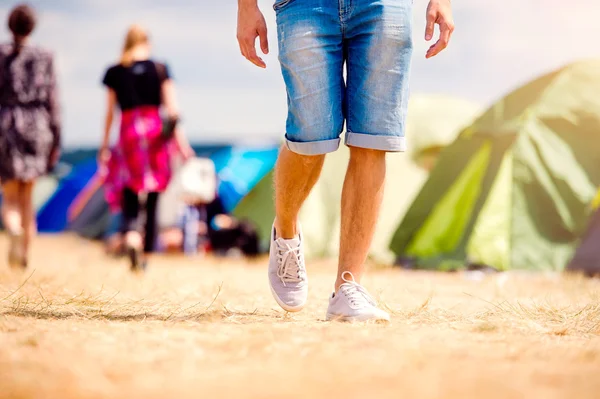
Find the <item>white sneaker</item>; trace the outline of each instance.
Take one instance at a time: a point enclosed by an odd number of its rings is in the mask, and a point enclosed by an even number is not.
[[[347,271],[342,274],[342,278],[344,282],[339,288],[337,293],[334,293],[330,299],[326,317],[327,321],[339,321],[362,322],[372,321],[379,322],[388,322],[390,318],[389,314],[378,308],[376,303],[364,287],[355,282],[354,276]],[[351,280],[344,278],[347,274]]]
[[[270,255],[268,272],[270,287],[273,295],[278,304],[285,310],[289,312],[299,312],[305,305],[307,300],[308,288],[308,284],[303,252],[302,233],[299,226],[299,233],[297,238],[291,239],[276,238],[275,228],[273,226],[271,236]]]

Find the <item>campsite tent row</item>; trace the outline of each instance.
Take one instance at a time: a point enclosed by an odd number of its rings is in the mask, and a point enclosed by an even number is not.
[[[438,163],[394,234],[390,247],[399,259],[410,259],[417,267],[443,269],[464,265],[465,261],[492,266],[499,269],[563,270],[569,261],[590,221],[591,204],[600,184],[600,59],[574,63],[545,75],[517,89],[496,103],[470,126],[462,131],[456,141],[444,150]],[[596,253],[596,267],[600,269],[600,253],[597,242],[592,249],[589,239],[586,245],[590,251]]]
[[[78,233],[87,238],[102,238],[111,225],[111,216],[97,172],[96,150],[78,150],[64,153],[56,174],[41,178],[37,183],[34,194],[34,203],[37,215],[38,230],[43,233],[56,233],[68,230]],[[224,203],[225,209],[232,210],[243,197],[273,168],[278,152],[277,145],[268,145],[264,147],[195,146],[196,155],[209,158],[214,162],[220,182],[218,193]],[[183,206],[170,187],[161,198],[159,206],[159,223],[165,226],[175,223],[179,207]]]
[[[519,88],[500,100],[474,120],[479,113],[477,106],[442,97],[414,98],[409,106],[407,139],[418,147],[445,146],[436,166],[428,176],[404,155],[388,156],[388,176],[380,221],[370,256],[378,261],[431,269],[453,269],[469,263],[488,265],[497,269],[562,270],[571,258],[585,231],[593,235],[590,205],[600,185],[600,67],[600,60],[575,63],[545,75]],[[236,216],[256,222],[265,249],[274,217],[272,171],[277,154],[277,146],[259,150],[230,148],[210,154],[223,181],[220,193]],[[349,150],[343,146],[338,152],[328,155],[320,180],[301,211],[300,217],[306,242],[307,258],[335,256],[339,239],[339,201]],[[90,160],[76,164],[70,176],[58,182],[57,191],[41,206],[38,219],[42,231],[59,231],[67,227],[68,208],[96,171]],[[581,243],[594,253],[600,270],[600,252],[589,238]],[[90,199],[88,210],[101,210],[102,196],[96,193],[95,202]],[[101,221],[101,216],[89,215],[82,227],[94,226],[90,221]],[[48,213],[57,224],[45,230]],[[107,223],[101,224],[91,229],[100,233]],[[51,191],[51,180],[45,191]]]
[[[39,202],[38,223],[40,231],[52,233],[71,230],[89,238],[101,238],[109,227],[111,219],[101,186],[95,184],[96,172],[95,150],[69,152],[63,158],[64,163],[72,165],[72,170],[61,179],[51,178],[53,184],[45,190],[46,194]],[[214,162],[221,181],[219,193],[227,209],[232,210],[239,217],[253,221],[259,229],[263,249],[267,249],[270,229],[274,218],[272,171],[277,154],[278,146],[274,145],[263,148],[234,147],[196,148],[197,153],[211,158]],[[339,151],[328,156],[320,181],[303,208],[301,218],[303,222],[309,257],[320,257],[336,255],[339,238],[339,203],[345,168],[349,158],[349,150],[343,145]],[[420,96],[414,96],[408,109],[411,116],[407,134],[408,138],[418,150],[425,150],[430,147],[445,145],[453,140],[458,130],[469,123],[480,111],[479,106],[467,101],[438,95]],[[411,199],[425,180],[427,174],[420,169],[406,156],[395,156],[388,159],[390,169],[383,209],[386,216],[379,225],[373,248],[373,257],[390,263],[393,259],[387,245]],[[178,203],[172,190],[168,190],[161,198],[159,209],[159,223],[164,226],[173,224]],[[426,111],[431,108],[442,110],[436,119],[429,118]]]
[[[402,156],[388,156],[388,177],[381,216],[371,254],[377,261],[392,262],[418,268],[445,270],[464,267],[468,263],[489,266],[499,270],[562,270],[568,262],[590,220],[590,204],[600,183],[600,60],[575,63],[540,77],[509,94],[491,107],[469,126],[464,128],[456,139],[440,143],[447,145],[428,179]],[[301,212],[300,216],[309,257],[335,256],[339,237],[339,201],[345,168],[349,156],[346,148],[327,157],[321,178]],[[416,128],[407,132],[409,143],[426,143],[447,126],[460,130],[475,116],[468,105],[451,108],[451,101],[441,102],[426,98],[421,107],[409,105],[408,122],[417,124]],[[263,239],[268,239],[274,212],[272,201],[272,175],[267,175],[236,209],[235,214],[254,220],[259,226]],[[597,267],[600,271],[600,251],[587,240],[587,248],[597,256]],[[451,109],[450,113],[438,112]]]
[[[387,177],[382,208],[382,213],[371,248],[370,256],[379,262],[391,264],[395,258],[389,248],[389,242],[407,208],[427,177],[426,172],[417,166],[418,154],[432,147],[444,146],[453,141],[459,130],[471,123],[481,110],[478,105],[468,101],[441,95],[414,95],[410,101],[408,111],[407,141],[412,149],[410,155],[400,154],[390,154],[387,158]],[[337,257],[340,229],[340,201],[345,172],[351,152],[344,144],[335,152],[327,155],[320,178],[301,210],[300,217],[304,238],[307,258]],[[252,220],[258,227],[263,246],[267,246],[275,213],[273,202],[273,174],[269,173],[240,203],[234,213],[239,217]],[[440,110],[433,119],[430,113],[431,109]]]

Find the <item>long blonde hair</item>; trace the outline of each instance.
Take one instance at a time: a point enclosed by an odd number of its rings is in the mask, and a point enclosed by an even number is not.
[[[137,46],[147,44],[148,42],[148,35],[145,29],[139,25],[135,24],[129,27],[129,29],[126,36],[120,60],[121,65],[126,66],[130,66],[133,62],[133,51]]]

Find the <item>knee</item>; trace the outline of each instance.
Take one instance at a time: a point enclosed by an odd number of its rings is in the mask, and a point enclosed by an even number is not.
[[[319,154],[321,155],[298,155],[301,159],[301,161],[305,166],[314,168],[319,166],[323,164],[325,159],[325,155],[323,154]]]
[[[306,155],[300,154],[291,150],[284,145],[281,149],[280,154],[280,159],[285,158],[286,155],[288,159],[293,159],[293,162],[298,163],[304,166],[309,167],[317,166],[323,163],[325,158],[325,154],[311,155]],[[284,157],[281,157],[282,154]]]
[[[383,165],[385,164],[385,160],[386,152],[378,150],[369,149],[356,147],[350,147],[350,162],[352,163],[359,164],[365,167]]]
[[[29,182],[26,182],[21,184],[19,192],[19,200],[20,204],[23,208],[27,208],[31,206],[33,201],[33,183]]]

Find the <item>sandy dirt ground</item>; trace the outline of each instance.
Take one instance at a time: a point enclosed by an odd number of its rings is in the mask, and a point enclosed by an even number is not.
[[[42,237],[36,242],[30,268],[24,272],[13,272],[0,261],[0,398],[396,398],[600,398],[600,281],[550,274],[509,273],[477,278],[473,275],[409,272],[371,266],[362,282],[393,316],[389,325],[342,324],[323,321],[335,269],[335,261],[309,262],[309,303],[302,313],[287,315],[273,301],[267,284],[265,260],[250,262],[228,259],[168,257],[154,258],[146,275],[130,275],[125,261],[106,258],[99,246],[68,236]],[[0,236],[0,251],[5,252],[7,240]]]

